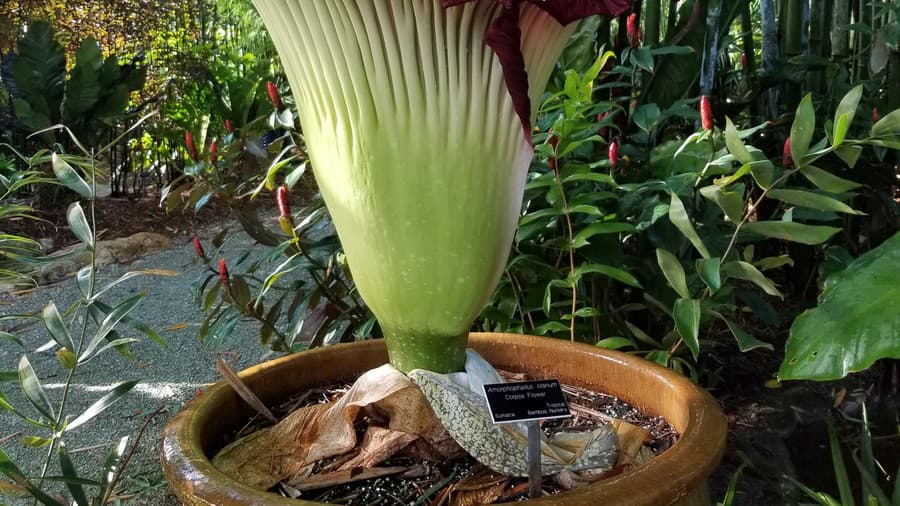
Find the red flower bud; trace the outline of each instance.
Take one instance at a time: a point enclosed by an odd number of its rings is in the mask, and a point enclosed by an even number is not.
[[[268,94],[272,104],[278,112],[283,109],[283,103],[281,99],[280,95],[276,86],[273,82],[269,81],[267,83],[267,88]]]
[[[192,134],[190,130],[185,130],[185,142],[188,153],[191,160],[196,163],[198,159],[197,150],[193,138]]]
[[[547,162],[548,164],[548,168],[553,171],[556,171],[557,167],[557,161],[554,157],[550,157]]]
[[[701,116],[702,126],[705,130],[711,130],[714,128],[713,115],[708,95],[702,95],[700,103],[700,112]]]
[[[233,133],[234,130],[233,125],[230,119],[226,119],[225,122],[225,129],[227,133]]]
[[[225,258],[221,258],[219,262],[219,276],[223,287],[227,288],[229,285],[229,273],[227,267]]]
[[[791,153],[790,137],[788,136],[785,141],[783,151],[782,166],[788,168],[793,166],[793,161]]]
[[[638,27],[637,20],[637,13],[633,13],[627,17],[626,29],[627,37],[631,44],[632,48],[636,48],[640,45],[641,39],[641,35]]]
[[[618,152],[618,141],[614,140],[610,142],[608,150],[608,156],[611,166],[614,167],[616,166],[619,159]]]
[[[740,55],[742,68],[748,68],[748,58],[745,52]]]
[[[558,137],[554,134],[552,129],[548,131],[549,136],[548,139],[548,143],[554,150],[555,151],[558,145],[559,141]]]
[[[210,162],[212,163],[216,163],[218,158],[217,153],[217,141],[213,140],[210,145],[209,151],[210,155]]]
[[[878,112],[877,107],[873,107],[872,114],[872,118],[873,124],[878,122],[879,120],[879,116]]]
[[[276,191],[276,201],[280,216],[283,218],[290,218],[291,216],[287,193],[287,189],[285,185],[281,185]]]
[[[195,236],[193,239],[193,245],[196,253],[199,258],[204,259],[206,258],[205,252],[199,237]]]

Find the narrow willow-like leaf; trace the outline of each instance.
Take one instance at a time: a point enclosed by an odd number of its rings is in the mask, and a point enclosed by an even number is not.
[[[801,174],[816,186],[824,191],[837,194],[847,192],[863,185],[846,179],[841,178],[821,169],[811,166],[805,166],[800,169]]]
[[[68,207],[66,214],[67,221],[72,231],[81,242],[91,248],[94,248],[94,237],[90,226],[82,208],[79,202],[75,202]]]
[[[68,329],[65,323],[62,319],[54,303],[52,301],[44,307],[42,314],[42,321],[53,339],[61,346],[75,353],[75,347]]]
[[[733,261],[722,264],[722,272],[730,276],[752,282],[768,294],[782,298],[784,298],[780,291],[776,288],[774,283],[755,267],[751,264],[741,261]]]
[[[65,503],[61,503],[44,492],[34,485],[18,467],[12,461],[7,454],[0,450],[0,472],[10,478],[13,482],[27,490],[29,494],[46,506],[66,506]]]
[[[570,283],[575,283],[585,274],[591,273],[600,274],[637,288],[641,288],[639,281],[631,274],[626,271],[606,265],[598,264],[579,265],[568,278]]]
[[[118,401],[134,387],[139,382],[135,380],[117,384],[106,394],[88,407],[84,412],[69,423],[66,428],[67,432],[73,430],[89,421]]]
[[[44,418],[47,422],[55,422],[54,412],[46,393],[26,356],[21,357],[18,368],[19,380],[22,391],[26,398]]]
[[[54,172],[61,183],[68,188],[74,191],[83,197],[90,199],[94,196],[91,188],[88,184],[78,173],[78,172],[61,157],[54,152],[51,157],[51,165]]]
[[[63,477],[66,478],[66,486],[71,494],[76,506],[91,506],[84,489],[81,483],[78,483],[79,477],[63,441],[59,442],[58,454],[60,463],[60,469]]]
[[[843,138],[853,121],[856,112],[864,89],[863,85],[858,85],[850,90],[842,99],[835,111],[834,117],[833,144],[836,147],[842,142]],[[841,118],[846,118],[842,123]],[[837,141],[840,137],[841,141]]]

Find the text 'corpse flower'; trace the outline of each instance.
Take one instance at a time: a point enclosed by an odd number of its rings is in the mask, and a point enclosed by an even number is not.
[[[504,268],[519,215],[524,183],[533,152],[530,137],[531,118],[559,55],[575,27],[573,20],[592,14],[618,15],[630,6],[627,0],[590,1],[526,0],[254,0],[280,53],[292,88],[317,182],[336,226],[359,291],[376,316],[386,336],[391,363],[403,372],[416,368],[445,372],[463,368],[467,332],[495,287]]]

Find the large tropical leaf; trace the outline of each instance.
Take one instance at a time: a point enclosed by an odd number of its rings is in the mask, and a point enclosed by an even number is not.
[[[19,41],[18,52],[13,68],[16,89],[22,94],[22,98],[15,101],[15,111],[20,120],[31,128],[37,130],[58,123],[60,119],[60,109],[64,95],[66,71],[66,60],[64,48],[55,41],[51,26],[45,20],[29,24],[27,34]]]
[[[879,247],[859,257],[843,271],[827,278],[818,306],[801,314],[793,324],[786,346],[786,355],[779,372],[781,379],[803,379],[830,380],[840,378],[851,372],[863,370],[880,358],[900,358],[900,307],[897,303],[900,298],[900,232]]]

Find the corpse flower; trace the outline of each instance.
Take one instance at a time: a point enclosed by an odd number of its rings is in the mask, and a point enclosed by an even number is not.
[[[384,332],[391,363],[403,372],[419,368],[441,373],[463,369],[467,334],[503,272],[517,223],[528,166],[532,158],[531,119],[557,59],[574,28],[573,21],[592,14],[618,15],[630,6],[626,0],[254,0],[282,59],[295,97],[315,177],[334,222],[359,291],[376,316]]]

